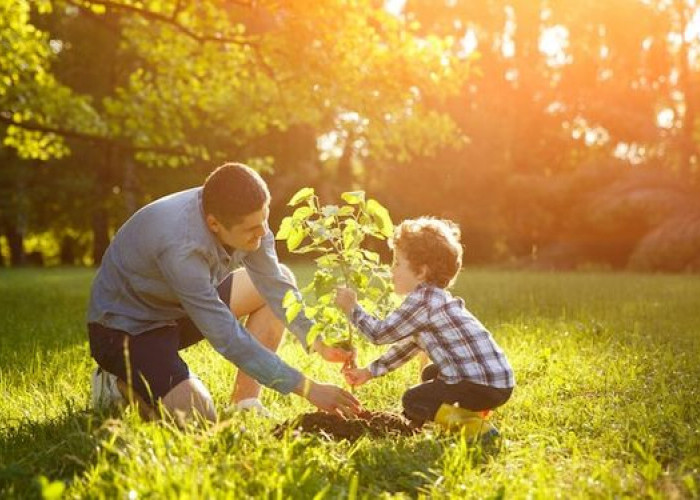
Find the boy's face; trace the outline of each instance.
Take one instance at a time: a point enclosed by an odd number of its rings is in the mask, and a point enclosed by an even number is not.
[[[411,268],[409,262],[403,253],[397,248],[394,252],[394,259],[392,267],[392,277],[396,294],[405,295],[411,292],[420,284],[424,281],[426,273],[425,265],[419,273],[414,272]]]
[[[241,222],[228,228],[221,223],[212,215],[207,215],[207,222],[210,229],[221,243],[232,248],[247,251],[254,251],[258,249],[261,243],[261,239],[267,229],[267,222],[269,214],[269,205],[265,204],[260,210],[245,216]]]

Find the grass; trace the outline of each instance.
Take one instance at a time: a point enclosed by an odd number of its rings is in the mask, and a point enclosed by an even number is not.
[[[131,410],[119,415],[99,415],[88,410],[89,375],[93,366],[87,348],[84,320],[91,270],[0,270],[0,497],[17,497],[170,498],[208,497],[383,498],[395,497],[484,498],[698,497],[700,487],[700,277],[694,276],[611,274],[542,274],[467,270],[455,288],[509,354],[519,384],[510,402],[493,417],[504,437],[498,445],[481,449],[459,436],[429,431],[412,438],[372,440],[365,437],[354,444],[328,442],[321,438],[289,435],[280,440],[270,436],[272,424],[252,416],[237,416],[225,425],[180,431],[167,424],[142,422]],[[188,363],[208,385],[219,408],[225,406],[236,370],[204,343],[184,352]],[[418,366],[413,363],[356,391],[367,408],[398,411],[401,392],[418,378]],[[289,336],[280,352],[291,364],[320,380],[341,383],[337,368],[305,355]],[[264,401],[282,420],[313,409],[297,396],[284,397],[264,390]],[[368,362],[378,351],[369,347],[362,352],[360,362]],[[302,283],[310,269],[297,268]]]

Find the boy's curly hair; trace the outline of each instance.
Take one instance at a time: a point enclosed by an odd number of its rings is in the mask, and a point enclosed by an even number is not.
[[[460,242],[461,232],[457,224],[449,220],[426,216],[416,219],[409,219],[404,221],[396,228],[392,242],[392,247],[399,249],[408,261],[412,270],[418,274],[424,265],[427,269],[426,281],[442,288],[448,288],[453,284],[462,264],[463,249]]]

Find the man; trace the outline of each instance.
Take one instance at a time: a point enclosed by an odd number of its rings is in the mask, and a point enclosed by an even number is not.
[[[288,290],[297,290],[293,274],[278,262],[274,245],[274,236],[268,226],[270,194],[264,181],[255,171],[242,164],[225,164],[212,172],[202,186],[170,195],[155,201],[136,212],[119,230],[106,251],[92,287],[88,315],[88,326],[91,354],[100,366],[93,375],[93,405],[113,404],[124,397],[138,404],[144,415],[153,416],[153,408],[160,401],[168,413],[189,416],[196,412],[210,420],[216,420],[216,412],[209,391],[191,371],[177,352],[205,338],[224,357],[239,367],[231,399],[237,409],[254,408],[265,411],[258,399],[261,383],[284,394],[294,391],[322,410],[347,414],[357,412],[360,404],[352,395],[338,387],[311,381],[281,360],[275,353],[284,330],[282,299]],[[309,347],[305,337],[312,324],[302,313],[288,326],[308,352],[316,351],[328,362],[345,362],[352,353],[326,345],[320,337]],[[249,317],[245,327],[238,321],[245,316]],[[243,267],[230,273],[240,263]]]

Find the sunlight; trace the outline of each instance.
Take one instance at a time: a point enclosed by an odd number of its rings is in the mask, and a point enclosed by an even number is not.
[[[466,31],[464,36],[460,39],[459,44],[460,49],[458,53],[458,57],[466,57],[470,55],[477,50],[478,42],[476,34],[474,28],[469,27]]]
[[[664,108],[657,113],[656,120],[658,126],[665,129],[670,129],[673,127],[675,119],[675,111],[671,108]]]
[[[391,14],[398,17],[402,15],[407,0],[386,0],[384,3],[384,9]]]
[[[684,36],[686,42],[700,41],[700,7],[695,12],[688,24],[685,31]]]
[[[547,58],[548,64],[552,66],[561,66],[570,62],[572,57],[566,55],[566,50],[569,46],[569,29],[562,25],[556,25],[547,28],[542,31],[539,41],[539,49]]]

